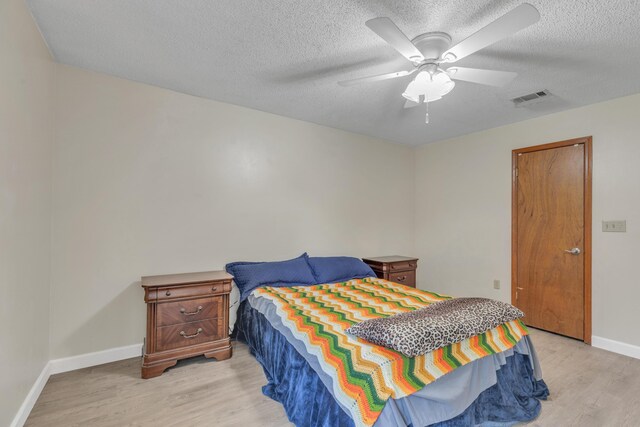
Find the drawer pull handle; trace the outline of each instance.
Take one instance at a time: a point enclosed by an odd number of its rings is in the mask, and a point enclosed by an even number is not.
[[[416,265],[415,263],[409,263],[409,266],[413,268],[417,266]]]
[[[167,290],[165,294],[166,296],[170,296],[171,295],[171,291]]]
[[[399,282],[403,282],[402,281],[406,280],[407,276],[406,275],[404,276],[398,277],[395,279]]]
[[[198,328],[195,334],[189,335],[188,335],[183,331],[180,332],[180,335],[185,338],[188,339],[194,338],[198,336],[203,330],[202,328]]]
[[[212,293],[213,292],[217,291],[218,288],[214,286],[214,287],[211,288]]]
[[[186,312],[186,310],[185,308],[181,308],[180,311],[183,315],[188,316],[192,316],[197,314],[201,312],[203,308],[202,306],[198,306],[196,310],[192,312]]]

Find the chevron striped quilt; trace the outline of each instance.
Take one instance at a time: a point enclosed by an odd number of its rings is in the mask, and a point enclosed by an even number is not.
[[[356,426],[370,426],[374,424],[389,398],[399,398],[407,396],[455,369],[482,357],[501,352],[513,347],[528,332],[520,320],[505,323],[484,333],[416,357],[408,357],[394,350],[373,344],[344,332],[350,325],[367,319],[385,317],[402,312],[412,311],[451,297],[408,287],[377,278],[364,278],[341,283],[293,287],[264,287],[253,291],[253,298],[264,298],[275,305],[277,315],[294,338],[303,342],[308,353],[317,357],[321,369],[332,381],[331,392],[340,405],[348,411]]]

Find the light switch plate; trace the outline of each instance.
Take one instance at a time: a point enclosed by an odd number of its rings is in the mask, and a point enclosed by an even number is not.
[[[602,221],[602,231],[605,232],[626,232],[626,220],[614,220],[610,221]]]
[[[496,280],[498,279],[494,280],[493,285],[494,289],[500,289],[500,280]]]

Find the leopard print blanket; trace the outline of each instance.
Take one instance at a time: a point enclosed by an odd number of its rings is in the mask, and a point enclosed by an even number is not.
[[[370,319],[353,325],[345,331],[375,344],[393,349],[411,357],[421,355],[456,342],[460,342],[472,336],[481,334],[504,323],[523,317],[524,313],[512,305],[502,302],[484,298],[456,298],[435,303],[420,309],[383,318]]]

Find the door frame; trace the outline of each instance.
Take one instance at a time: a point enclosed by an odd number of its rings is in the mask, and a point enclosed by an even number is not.
[[[512,215],[511,280],[511,300],[514,305],[516,300],[518,256],[517,252],[518,232],[517,214],[518,210],[517,185],[517,162],[518,154],[570,146],[577,144],[584,144],[584,246],[583,250],[584,258],[584,287],[583,291],[584,301],[584,318],[583,341],[587,344],[591,344],[592,334],[592,136],[583,137],[512,150]]]

